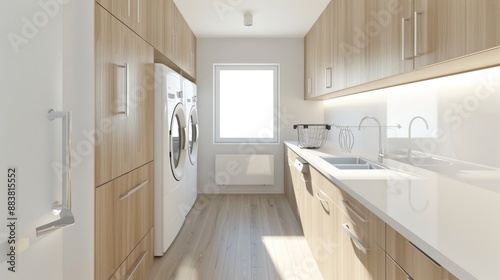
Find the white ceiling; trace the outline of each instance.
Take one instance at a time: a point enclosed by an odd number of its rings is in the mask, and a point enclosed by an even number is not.
[[[174,1],[189,25],[198,38],[303,38],[307,32],[322,12],[330,0],[174,0]],[[243,16],[246,11],[253,13],[253,26],[247,27],[243,25]]]

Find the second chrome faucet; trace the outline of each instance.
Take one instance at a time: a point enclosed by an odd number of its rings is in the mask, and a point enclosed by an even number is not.
[[[378,162],[381,163],[383,162],[383,158],[385,158],[385,154],[382,148],[382,133],[381,129],[382,127],[380,122],[377,118],[370,116],[365,116],[360,122],[358,126],[358,130],[360,130],[363,122],[367,119],[371,119],[375,121],[377,123],[378,127],[378,135],[379,137],[378,142],[379,146],[378,155]]]

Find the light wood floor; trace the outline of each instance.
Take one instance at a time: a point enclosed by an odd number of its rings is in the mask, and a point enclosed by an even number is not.
[[[164,279],[191,280],[211,279],[215,280],[228,279],[256,279],[260,280],[271,279],[308,279],[321,280],[322,278],[300,228],[295,219],[284,195],[216,195],[212,196],[200,195],[195,205],[186,218],[184,225],[176,239],[164,256],[155,258],[149,279],[154,280]]]

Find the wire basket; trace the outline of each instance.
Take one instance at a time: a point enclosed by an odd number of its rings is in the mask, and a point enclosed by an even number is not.
[[[297,129],[298,135],[298,143],[300,148],[315,149],[323,147],[326,142],[327,135],[329,130],[331,129],[331,125],[325,124],[295,124],[292,128]]]

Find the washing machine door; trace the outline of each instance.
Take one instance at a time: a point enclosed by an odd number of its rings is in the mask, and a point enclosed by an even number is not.
[[[197,110],[196,106],[192,106],[190,112],[188,120],[188,154],[189,160],[192,165],[196,164],[198,148],[199,131]]]
[[[184,107],[180,102],[175,108],[173,112],[173,116],[171,119],[169,135],[170,139],[170,164],[172,172],[176,180],[180,181],[184,173],[186,161],[187,153],[186,148],[186,119],[185,114]]]

